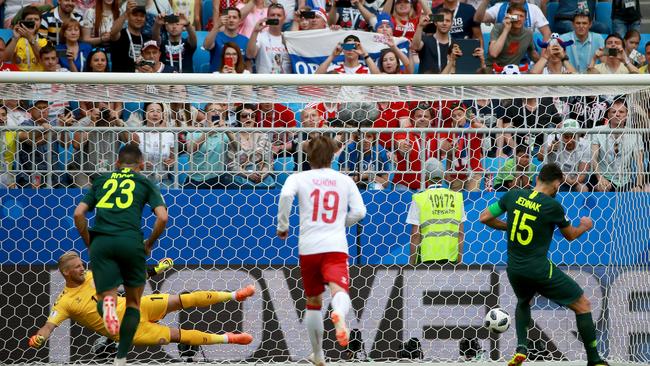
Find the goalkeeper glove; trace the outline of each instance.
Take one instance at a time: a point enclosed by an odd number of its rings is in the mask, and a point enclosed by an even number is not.
[[[41,348],[44,344],[46,340],[46,338],[41,335],[36,334],[29,338],[29,346],[37,349]]]
[[[173,260],[170,258],[165,258],[161,260],[160,260],[156,266],[147,270],[148,277],[152,277],[154,276],[162,273],[173,267]]]

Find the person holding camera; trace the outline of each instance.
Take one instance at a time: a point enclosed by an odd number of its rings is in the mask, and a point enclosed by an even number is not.
[[[160,61],[161,52],[157,42],[155,40],[152,40],[145,42],[141,52],[141,58],[138,59],[135,64],[137,73],[172,73],[177,72],[170,66],[165,64]]]
[[[189,170],[196,173],[188,174],[188,179],[185,183],[185,188],[200,189],[225,189],[232,181],[232,177],[226,172],[229,164],[229,153],[234,154],[237,149],[237,140],[235,136],[227,127],[227,106],[217,103],[209,103],[205,108],[206,116],[204,127],[209,127],[214,130],[207,132],[193,132],[188,134],[186,148],[188,153],[192,155],[190,162],[191,166]]]
[[[474,21],[478,23],[498,24],[504,22],[509,15],[509,10],[511,6],[516,6],[521,7],[524,11],[522,22],[523,26],[533,32],[541,32],[544,41],[550,40],[551,34],[551,30],[547,19],[539,6],[527,0],[513,0],[500,2],[488,8],[490,4],[490,0],[481,0],[474,16]]]
[[[40,61],[39,53],[41,48],[47,44],[47,39],[40,38],[38,34],[38,28],[41,21],[41,17],[39,9],[33,6],[29,6],[23,9],[21,16],[21,20],[14,26],[12,38],[6,47],[3,57],[3,61],[8,61],[13,63],[18,67],[19,71],[42,71],[43,67]]]
[[[113,23],[111,31],[111,42],[110,46],[111,52],[112,72],[134,72],[136,68],[135,63],[137,59],[141,57],[141,51],[145,43],[151,39],[150,35],[143,32],[146,20],[146,11],[145,7],[137,6],[135,1],[129,0],[126,3],[126,11],[119,16]],[[126,21],[127,27],[123,28]]]
[[[61,29],[60,44],[56,46],[59,59],[61,66],[73,72],[80,72],[84,70],[88,61],[88,57],[92,49],[90,44],[79,41],[81,33],[81,26],[79,22],[73,19],[65,22]]]
[[[449,34],[452,24],[453,13],[449,10],[441,7],[433,17],[433,23],[430,16],[426,14],[422,16],[418,24],[411,46],[412,49],[418,52],[420,60],[418,73],[423,74],[439,74],[445,69],[448,60],[447,56],[451,38]],[[425,31],[425,28],[430,28],[431,24],[435,24],[435,33],[431,34]]]
[[[332,72],[339,74],[381,74],[374,61],[364,49],[358,37],[354,35],[349,35],[344,38],[343,44],[338,43],[331,55],[316,69],[315,74],[323,74]],[[344,60],[343,64],[337,65],[332,63],[342,52],[344,56]],[[368,66],[365,66],[358,61],[361,56]]]
[[[170,66],[175,72],[182,73],[194,73],[193,66],[192,57],[196,49],[197,43],[197,37],[193,26],[187,18],[185,14],[171,14],[167,15],[161,15],[157,16],[153,29],[152,39],[160,42],[162,49],[163,63]],[[189,37],[182,39],[182,34],[185,29]],[[160,28],[164,25],[165,29],[161,36]]]
[[[573,74],[577,72],[575,68],[571,63],[564,49],[557,40],[551,40],[548,46],[542,50],[541,56],[530,71],[530,74]]]
[[[232,42],[238,45],[242,53],[244,58],[243,62],[245,62],[246,51],[249,40],[245,35],[238,33],[242,22],[242,13],[237,7],[227,7],[220,19],[224,29],[220,31],[221,27],[214,26],[207,35],[202,47],[210,52],[210,72],[218,71],[222,65],[220,63],[222,54],[225,44]]]
[[[529,28],[525,28],[526,10],[522,5],[513,4],[508,7],[507,14],[502,23],[494,26],[491,32],[488,53],[488,65],[496,64],[502,66],[513,64],[519,65],[523,59],[536,61],[540,58],[534,47],[533,40],[533,31]]]
[[[264,74],[292,74],[292,67],[287,50],[282,37],[282,28],[285,18],[285,11],[282,5],[277,3],[272,3],[268,9],[267,18],[258,21],[252,33],[249,41],[247,45],[246,55],[251,59],[255,59],[257,73]]]
[[[624,40],[616,34],[610,34],[605,41],[605,48],[601,48],[595,52],[590,64],[587,69],[589,74],[620,74],[639,73],[638,68],[632,63],[624,50]],[[596,64],[599,59],[602,63]]]

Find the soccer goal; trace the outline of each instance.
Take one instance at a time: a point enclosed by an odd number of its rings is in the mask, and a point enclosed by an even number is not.
[[[29,348],[27,339],[54,316],[74,318],[73,314],[51,314],[60,292],[71,292],[56,262],[65,251],[77,251],[87,266],[89,256],[75,229],[72,214],[95,175],[113,169],[120,146],[137,140],[146,158],[143,172],[160,186],[171,217],[167,228],[147,262],[152,266],[164,257],[173,259],[174,267],[147,280],[145,295],[176,294],[200,290],[233,291],[253,283],[258,292],[243,302],[230,301],[203,308],[182,309],[150,319],[170,328],[195,329],[210,333],[247,332],[254,337],[249,345],[221,344],[192,348],[173,343],[134,347],[128,359],[149,364],[183,364],[189,361],[219,364],[304,363],[312,350],[302,321],[305,304],[297,257],[298,213],[292,212],[289,240],[277,239],[275,227],[279,192],[288,175],[308,167],[304,150],[313,133],[329,134],[341,145],[332,167],[353,177],[361,191],[369,214],[361,223],[348,229],[352,309],[346,322],[353,331],[351,344],[345,349],[337,345],[333,325],[326,320],[324,348],[329,362],[361,361],[379,365],[400,362],[441,365],[470,361],[476,365],[502,363],[511,357],[517,344],[514,323],[515,296],[506,274],[507,236],[478,222],[480,213],[509,189],[531,187],[542,164],[553,160],[561,165],[567,179],[556,199],[563,205],[568,220],[577,225],[581,216],[592,217],[594,228],[571,244],[555,232],[548,258],[584,288],[596,323],[599,352],[616,365],[650,363],[650,174],[650,78],[646,75],[439,76],[427,75],[382,76],[288,75],[177,75],[53,73],[1,73],[0,78],[0,149],[5,157],[0,168],[0,363],[88,364],[109,362],[116,343],[98,334],[82,319],[61,321],[41,349]],[[444,164],[444,186],[464,193],[463,247],[448,263],[425,263],[411,247],[411,225],[406,222],[413,194],[429,185],[424,163],[434,157]],[[529,361],[541,365],[586,365],[586,355],[576,330],[575,314],[541,297],[534,297],[529,334]],[[484,316],[495,307],[509,312],[512,325],[504,333],[492,333],[485,325]],[[143,232],[149,233],[154,220],[143,221]],[[92,299],[79,298],[79,308]]]

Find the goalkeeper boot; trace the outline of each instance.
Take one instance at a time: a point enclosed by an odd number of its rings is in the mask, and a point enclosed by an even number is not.
[[[235,344],[246,345],[251,343],[253,339],[252,335],[248,333],[227,333],[225,334],[228,340],[228,344]]]
[[[314,353],[311,353],[308,357],[308,359],[313,365],[318,366],[326,366],[325,360],[321,358],[317,358]]]
[[[110,335],[115,336],[119,334],[120,325],[120,321],[117,315],[116,305],[116,298],[112,296],[106,296],[103,300],[103,322],[106,329]]]
[[[331,311],[331,319],[335,327],[336,331],[336,338],[340,346],[347,347],[349,340],[349,335],[350,333],[345,323],[344,317],[336,311]]]
[[[240,289],[235,292],[235,299],[238,301],[243,301],[247,299],[249,297],[255,294],[256,289],[255,285],[251,284],[249,285],[244,287]]]
[[[592,362],[588,362],[587,365],[588,366],[609,366],[608,362],[607,362],[603,360],[599,360],[601,361]]]
[[[520,353],[515,353],[515,354],[512,359],[508,362],[508,366],[521,366],[526,359],[527,358],[526,354]]]

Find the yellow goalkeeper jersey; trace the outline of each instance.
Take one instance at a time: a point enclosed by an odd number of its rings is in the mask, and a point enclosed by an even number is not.
[[[83,326],[103,335],[109,337],[109,335],[104,326],[103,321],[97,310],[97,296],[93,280],[93,276],[91,271],[87,271],[85,277],[84,283],[78,287],[70,288],[66,286],[58,297],[53,306],[47,321],[58,326],[65,320],[69,318]],[[117,306],[118,317],[122,319],[124,314],[126,301],[124,297],[118,297]]]

